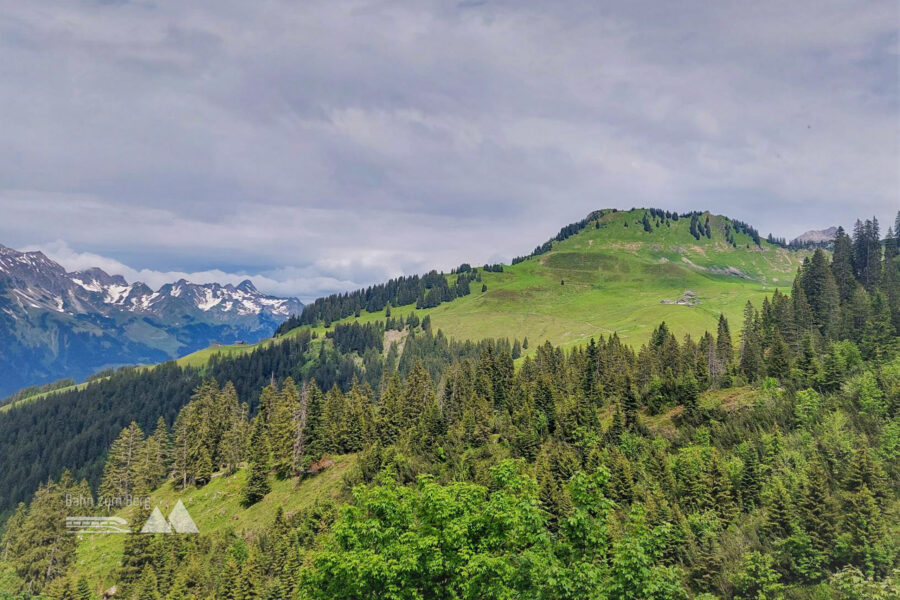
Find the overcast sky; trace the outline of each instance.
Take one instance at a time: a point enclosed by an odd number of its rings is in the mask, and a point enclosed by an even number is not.
[[[0,243],[19,249],[40,248],[70,269],[98,266],[156,286],[175,277],[236,282],[248,276],[264,291],[310,298],[436,267],[448,269],[462,262],[509,261],[597,208],[647,206],[683,211],[707,209],[747,221],[783,237],[876,214],[886,229],[900,205],[900,87],[898,83],[898,5],[897,1],[697,2],[465,1],[461,2],[171,1],[0,0]]]

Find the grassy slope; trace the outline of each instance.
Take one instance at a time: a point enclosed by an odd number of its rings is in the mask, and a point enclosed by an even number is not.
[[[660,321],[665,321],[678,336],[689,333],[697,337],[707,330],[714,331],[719,313],[727,315],[734,334],[741,324],[743,308],[748,299],[757,305],[777,288],[787,291],[806,252],[788,251],[763,242],[758,248],[746,234],[735,234],[736,248],[725,242],[726,217],[709,215],[713,238],[696,240],[689,232],[690,219],[683,218],[646,233],[641,224],[644,209],[604,214],[599,229],[593,225],[562,242],[554,242],[552,251],[505,268],[503,273],[481,272],[489,291],[482,294],[478,283],[472,282],[472,294],[434,308],[414,311],[421,317],[430,314],[433,326],[455,339],[528,338],[532,349],[545,340],[564,347],[584,342],[591,337],[614,332],[630,344],[641,345]],[[223,346],[200,350],[176,360],[182,366],[203,367],[215,353],[234,357],[299,333],[300,327],[276,339],[265,340],[257,344]],[[698,292],[699,306],[663,305],[660,300],[676,300],[688,289]],[[385,319],[384,310],[342,320],[366,322]],[[394,318],[416,310],[411,306],[393,308]],[[732,267],[747,277],[722,273]],[[314,329],[322,336],[325,328]]]
[[[254,532],[269,525],[280,505],[288,515],[311,505],[317,500],[337,496],[342,488],[342,477],[354,463],[354,455],[335,457],[336,465],[296,486],[295,480],[271,480],[273,490],[260,502],[246,509],[241,506],[241,490],[247,473],[243,469],[232,476],[216,478],[201,489],[190,487],[180,491],[167,483],[153,492],[151,502],[167,515],[178,499],[182,500],[202,534],[231,531],[240,535]],[[100,585],[107,589],[116,582],[115,574],[122,556],[125,536],[111,534],[101,535],[80,535],[74,572],[76,579],[83,574],[94,588]],[[129,519],[132,509],[124,509],[116,515]],[[4,574],[0,570],[0,584]]]
[[[695,336],[714,329],[720,312],[727,316],[734,330],[740,327],[744,305],[749,299],[757,305],[778,286],[787,292],[805,253],[778,248],[763,241],[760,249],[745,235],[736,235],[737,249],[725,242],[725,218],[711,215],[712,239],[695,240],[689,232],[690,220],[686,218],[646,233],[640,223],[643,210],[605,214],[598,229],[592,226],[562,242],[554,243],[553,251],[506,268],[503,273],[482,273],[489,290],[482,295],[479,284],[472,283],[472,294],[432,309],[416,311],[422,316],[431,314],[432,324],[453,338],[474,340],[488,337],[529,338],[532,347],[543,341],[565,346],[581,343],[594,336],[616,332],[628,342],[640,345],[660,321],[664,321],[679,335],[690,333]],[[663,305],[660,300],[676,300],[688,289],[698,292],[699,306]],[[384,312],[361,315],[360,321],[384,319]],[[740,270],[747,278],[719,272],[729,268]],[[413,307],[394,308],[393,316],[410,313]]]
[[[84,389],[91,382],[83,382],[74,385],[62,387],[57,389],[44,392],[39,392],[4,405],[0,406],[0,413],[5,412],[16,406],[20,406],[52,395],[70,391]],[[94,381],[102,380],[102,378]]]

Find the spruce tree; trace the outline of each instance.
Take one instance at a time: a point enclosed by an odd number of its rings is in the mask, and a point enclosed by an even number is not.
[[[78,600],[94,600],[95,596],[91,590],[86,578],[82,575],[78,580],[76,587],[75,594],[75,598]]]
[[[868,487],[864,483],[858,490],[850,495],[846,519],[844,526],[850,537],[850,547],[855,555],[853,561],[862,566],[869,577],[873,576],[877,563],[887,563],[883,548],[878,547],[878,542],[882,537],[884,525],[882,518],[882,512]]]
[[[232,554],[225,562],[224,570],[219,581],[217,598],[224,600],[243,600],[242,589],[242,579],[241,568],[234,556]]]
[[[246,443],[250,430],[248,420],[249,408],[246,403],[242,403],[232,407],[231,422],[224,434],[220,446],[222,450],[222,459],[227,473],[232,474],[245,459]]]
[[[146,565],[130,597],[135,600],[163,600],[159,591],[156,573],[150,565]]]
[[[252,432],[248,452],[248,470],[247,479],[243,491],[243,505],[248,506],[253,505],[267,495],[271,489],[268,479],[270,468],[270,454],[269,445],[266,433],[266,427],[260,413],[253,419]]]
[[[727,523],[734,519],[738,512],[738,508],[733,495],[731,483],[725,470],[722,464],[721,458],[716,454],[714,458],[711,462],[709,474],[710,482],[709,486],[712,504],[711,504],[724,522]]]
[[[760,468],[756,449],[751,447],[746,455],[740,483],[741,499],[745,509],[750,511],[756,504],[759,496],[761,480],[760,479]]]
[[[170,457],[172,450],[172,444],[165,421],[161,416],[157,421],[156,427],[153,434],[147,437],[143,453],[144,463],[142,470],[145,485],[148,490],[152,490],[168,477],[170,470]]]
[[[835,532],[836,516],[832,510],[828,492],[829,486],[827,474],[820,462],[816,461],[809,465],[807,471],[800,503],[800,514],[802,525],[812,541],[814,548],[819,552],[826,555],[831,553]]]
[[[125,537],[123,553],[118,572],[118,579],[127,586],[138,581],[147,566],[152,565],[157,556],[157,539],[160,534],[133,533]],[[145,503],[140,503],[130,520],[129,527],[132,532],[139,532],[152,514],[151,510]]]
[[[294,441],[296,437],[296,429],[295,416],[298,410],[300,395],[292,378],[288,378],[284,382],[281,389],[273,400],[267,425],[267,433],[271,449],[272,463],[276,476],[281,479],[287,478],[292,474],[294,459]]]
[[[75,555],[77,537],[66,531],[65,520],[71,514],[65,503],[65,494],[75,494],[77,488],[69,472],[65,471],[58,482],[50,481],[40,486],[26,509],[17,509],[3,538],[3,551],[18,576],[28,582],[32,591],[38,593],[49,583],[64,576]]]
[[[240,597],[244,600],[258,600],[262,598],[262,591],[261,571],[257,554],[255,551],[251,551],[250,555],[243,565],[240,588]]]
[[[191,600],[196,597],[189,594],[185,577],[180,576],[175,578],[174,582],[168,591],[165,597],[165,600]]]
[[[726,369],[733,360],[734,349],[727,318],[720,312],[717,329],[716,354]]]
[[[834,249],[832,257],[831,268],[833,275],[839,291],[839,295],[841,302],[848,302],[857,286],[857,282],[854,275],[853,266],[852,243],[850,237],[844,232],[843,228],[839,227],[834,242]]]
[[[884,260],[879,288],[886,300],[896,334],[900,337],[900,264],[897,259],[900,248],[898,239],[890,229],[885,243]]]
[[[802,275],[801,283],[812,312],[813,323],[824,337],[835,337],[840,298],[838,287],[824,251],[817,249],[812,258],[804,269]]]
[[[767,359],[767,374],[772,377],[782,380],[789,375],[791,368],[791,356],[790,351],[779,333],[776,333],[769,351]]]
[[[744,312],[744,325],[741,333],[740,368],[749,381],[754,381],[762,375],[763,359],[762,341],[760,337],[758,313],[748,300]]]
[[[117,498],[124,499],[127,495],[132,495],[145,477],[141,470],[144,465],[145,440],[143,432],[136,422],[132,422],[129,426],[123,429],[120,434],[110,447],[104,469],[104,473],[99,489],[100,495],[106,498]]]
[[[867,319],[860,346],[864,358],[871,360],[876,360],[880,361],[894,355],[900,343],[900,338],[896,336],[887,299],[880,291],[876,291],[872,296],[871,310]]]
[[[174,475],[181,488],[194,483],[197,457],[202,444],[200,422],[201,418],[197,410],[197,405],[190,403],[179,412],[176,418],[174,429],[173,457],[172,459]]]
[[[770,540],[786,537],[792,532],[792,514],[789,506],[790,500],[788,493],[781,479],[777,478],[764,499],[764,505],[766,510],[763,531]]]

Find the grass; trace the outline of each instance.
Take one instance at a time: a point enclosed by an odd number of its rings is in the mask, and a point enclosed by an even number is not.
[[[711,410],[720,409],[730,413],[753,405],[755,400],[759,395],[759,390],[751,386],[744,386],[736,388],[730,388],[719,390],[710,390],[702,393],[697,403],[702,409]],[[676,431],[675,420],[684,410],[683,406],[678,405],[656,415],[650,415],[645,409],[641,410],[641,419],[653,433],[672,438]]]
[[[342,478],[355,462],[355,455],[333,457],[336,465],[296,485],[296,480],[271,480],[272,491],[258,503],[246,509],[241,505],[241,492],[246,476],[246,470],[241,470],[231,476],[217,477],[201,488],[190,487],[179,491],[169,482],[151,493],[153,506],[158,506],[164,515],[168,514],[179,499],[183,502],[202,535],[232,531],[240,535],[256,532],[271,522],[279,505],[288,515],[312,505],[318,500],[338,496],[342,488]],[[123,553],[125,536],[112,534],[80,535],[74,569],[74,578],[85,576],[93,589],[102,586],[107,589],[116,582],[116,573]],[[124,509],[114,514],[129,520],[134,509]],[[0,570],[0,585],[4,575]]]
[[[786,250],[764,242],[758,248],[746,234],[735,234],[736,248],[724,241],[727,219],[710,214],[711,238],[694,239],[689,232],[690,219],[680,219],[646,233],[640,223],[643,210],[608,213],[600,218],[600,227],[591,226],[562,242],[555,242],[552,251],[505,268],[503,273],[481,272],[488,291],[482,294],[480,284],[472,283],[472,294],[431,309],[415,311],[422,317],[430,314],[432,326],[457,339],[510,338],[529,338],[531,348],[544,341],[563,346],[579,345],[592,337],[615,332],[627,342],[640,346],[662,320],[677,334],[699,336],[706,330],[715,331],[720,312],[726,315],[734,333],[741,325],[743,309],[748,300],[758,305],[777,288],[789,290],[797,268],[807,253]],[[680,298],[685,290],[694,290],[700,303],[693,306],[660,303]],[[367,322],[386,318],[383,311],[343,320]],[[413,307],[394,307],[392,316],[407,315]]]
[[[13,407],[21,406],[52,395],[70,391],[83,389],[93,382],[105,379],[105,377],[92,380],[89,382],[84,382],[44,392],[39,392],[4,405],[0,407],[0,413],[6,412]]]
[[[747,234],[734,234],[736,248],[726,241],[727,218],[705,213],[700,222],[709,217],[711,236],[696,240],[690,233],[690,219],[682,218],[646,232],[640,223],[645,210],[607,212],[594,224],[562,242],[554,242],[552,251],[505,268],[503,273],[481,272],[488,291],[482,294],[480,282],[471,283],[472,294],[430,309],[416,310],[413,306],[393,307],[393,318],[416,312],[420,318],[430,315],[433,327],[456,339],[477,341],[486,338],[529,339],[530,352],[545,340],[565,348],[583,343],[592,337],[616,333],[627,343],[638,346],[646,341],[655,327],[663,320],[678,337],[688,334],[697,337],[708,331],[715,331],[720,312],[728,318],[734,335],[740,328],[744,306],[748,300],[758,305],[778,287],[788,292],[797,269],[808,252],[782,249],[763,241],[758,248]],[[232,345],[206,348],[177,359],[179,365],[203,369],[213,355],[238,356],[297,335],[305,326],[256,344]],[[695,306],[660,304],[664,300],[677,300],[687,290],[694,290],[700,303]],[[362,312],[360,317],[350,317],[338,322],[385,320],[385,311]],[[311,329],[323,337],[326,329],[320,326]],[[45,394],[23,400],[33,401]]]

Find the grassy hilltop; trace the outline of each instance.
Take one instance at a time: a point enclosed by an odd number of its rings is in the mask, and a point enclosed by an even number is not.
[[[544,340],[563,347],[582,343],[595,336],[616,332],[627,343],[640,346],[659,322],[664,320],[676,335],[698,335],[715,329],[719,313],[724,313],[735,330],[741,326],[743,309],[748,300],[758,305],[777,288],[789,291],[798,267],[809,252],[790,250],[753,237],[727,216],[699,213],[698,223],[709,224],[709,234],[692,235],[690,217],[658,219],[645,208],[626,211],[603,210],[591,214],[580,231],[561,241],[553,241],[550,250],[503,267],[503,272],[480,271],[487,290],[481,293],[481,283],[472,283],[472,293],[432,308],[415,310],[414,304],[393,308],[392,317],[405,316],[414,310],[420,317],[431,316],[432,326],[454,339],[527,338],[533,347]],[[251,351],[255,346],[208,348],[179,359],[180,365],[203,366],[214,353],[232,355]],[[344,319],[338,323],[385,320],[384,310]],[[691,305],[675,303],[689,291],[696,296]],[[649,216],[650,232],[643,225],[644,215]],[[306,325],[285,334],[295,336]]]
[[[725,313],[736,327],[747,299],[757,303],[777,287],[789,288],[804,255],[762,241],[758,247],[748,234],[734,233],[735,246],[726,241],[726,228],[732,223],[726,217],[704,214],[701,221],[708,217],[712,237],[690,235],[690,218],[659,222],[651,217],[651,231],[646,233],[641,220],[646,211],[638,209],[625,212],[609,212],[570,238],[554,243],[551,251],[506,268],[502,273],[482,273],[488,291],[473,290],[473,294],[429,310],[433,325],[453,337],[470,339],[529,336],[530,341],[550,341],[554,344],[567,345],[582,342],[593,336],[615,332],[631,343],[641,344],[659,322],[665,320],[677,334],[698,334],[715,327],[719,313]],[[697,305],[661,304],[680,299],[688,289],[696,293]]]
[[[709,226],[709,236],[701,233],[698,239],[691,231],[691,218],[659,219],[643,208],[626,211],[598,211],[585,220],[581,230],[561,241],[552,241],[548,250],[494,272],[481,270],[481,277],[488,290],[481,292],[481,283],[472,283],[472,293],[432,308],[415,310],[421,319],[430,314],[432,325],[452,338],[475,340],[487,338],[528,338],[532,345],[546,341],[565,346],[586,342],[589,338],[614,332],[630,344],[641,345],[660,321],[665,321],[678,336],[690,333],[695,336],[715,328],[719,313],[725,313],[735,329],[740,326],[743,308],[748,300],[758,304],[778,287],[787,292],[807,252],[789,250],[761,239],[758,243],[729,217],[699,213],[698,223]],[[202,365],[215,350],[209,349],[184,357],[185,364]],[[339,320],[369,322],[386,318],[384,310]],[[416,309],[411,305],[393,308],[392,317],[404,316]],[[696,298],[689,304],[677,304],[688,291]],[[647,214],[650,231],[646,231],[643,221]]]

